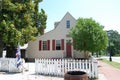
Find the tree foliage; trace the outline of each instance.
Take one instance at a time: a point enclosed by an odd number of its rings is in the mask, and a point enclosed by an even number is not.
[[[44,30],[46,27],[46,25],[47,15],[46,15],[44,10],[42,8],[40,13],[37,11],[39,11],[38,9],[38,5],[40,1],[43,1],[41,0],[35,0],[34,4],[35,2],[35,14],[34,12],[35,25],[36,26],[38,31],[41,35],[44,34]]]
[[[1,38],[0,41],[6,46],[12,46],[16,47],[18,43],[18,42],[22,45],[26,43],[31,40],[35,40],[36,37],[39,32],[38,30],[41,30],[38,28],[42,27],[46,28],[46,23],[47,17],[44,10],[42,8],[40,13],[38,10],[38,6],[39,2],[43,1],[41,0],[2,0],[2,3],[0,13],[0,34]],[[40,24],[39,26],[37,25]],[[41,18],[43,19],[40,19]]]
[[[108,47],[108,52],[112,51],[111,52],[111,53],[113,56],[116,55],[120,55],[120,35],[117,31],[111,30],[110,30],[106,32],[110,35],[108,36],[110,44]]]
[[[105,50],[107,48],[108,38],[106,33],[107,32],[103,30],[103,26],[102,26],[94,20],[91,18],[79,18],[77,21],[76,26],[71,29],[70,34],[73,39],[73,44],[76,49],[82,51],[99,52],[97,51]]]

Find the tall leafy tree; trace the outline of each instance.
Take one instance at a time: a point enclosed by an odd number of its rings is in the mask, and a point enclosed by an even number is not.
[[[112,56],[119,55],[120,55],[120,34],[116,31],[112,30],[108,30],[110,31],[107,31],[109,40],[108,52],[111,52]]]
[[[0,54],[2,54],[2,51],[3,47],[6,47],[7,51],[7,57],[15,57],[15,50],[19,42],[22,46],[25,42],[26,43],[31,40],[35,40],[35,39],[37,35],[35,34],[38,34],[38,29],[39,29],[37,25],[36,24],[36,20],[37,22],[37,23],[42,25],[42,19],[41,21],[37,21],[40,19],[36,19],[35,16],[37,17],[36,14],[39,14],[39,18],[42,17],[43,17],[44,21],[43,19],[44,25],[45,25],[46,25],[46,21],[47,17],[44,11],[44,13],[43,12],[44,10],[42,8],[41,12],[35,10],[38,9],[38,3],[42,1],[43,0],[2,0],[1,8],[0,13],[0,37],[1,35],[0,42]]]
[[[86,51],[93,52],[91,53],[96,52],[103,50],[105,50],[107,48],[108,38],[106,33],[107,32],[103,30],[103,26],[102,26],[94,20],[91,18],[79,18],[77,21],[76,26],[71,29],[70,34],[73,39],[73,44],[76,49],[82,51],[84,51],[86,56],[84,57],[89,57],[86,55]]]
[[[39,34],[42,34],[40,35],[44,34],[44,30],[46,27],[46,25],[47,15],[46,15],[44,10],[42,8],[40,13],[39,11],[38,6],[38,5],[40,1],[43,1],[41,0],[36,0],[34,1],[35,5],[35,14],[34,12],[35,25],[37,27]]]

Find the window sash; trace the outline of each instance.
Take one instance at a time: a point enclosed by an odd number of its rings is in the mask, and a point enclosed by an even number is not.
[[[56,40],[56,50],[61,50],[61,40]]]
[[[66,23],[66,27],[69,28],[70,28],[70,20],[67,20]]]
[[[47,50],[47,41],[43,41],[43,50]]]

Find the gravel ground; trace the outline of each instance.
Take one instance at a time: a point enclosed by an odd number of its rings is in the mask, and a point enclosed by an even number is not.
[[[0,72],[0,80],[64,80],[64,78],[58,77],[48,76],[40,75],[36,75],[35,72],[35,64],[33,63],[27,63],[24,65],[25,69],[29,70],[28,71],[24,71],[21,73],[10,73],[4,72]]]
[[[64,80],[64,78],[62,77],[57,77],[49,76],[39,75],[35,74],[35,64],[33,63],[27,63],[23,66],[29,71],[24,71],[21,73],[10,73],[4,72],[0,72],[0,80]],[[107,80],[103,74],[99,74],[99,79],[97,80]]]

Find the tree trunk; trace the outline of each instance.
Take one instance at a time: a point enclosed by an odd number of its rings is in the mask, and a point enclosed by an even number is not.
[[[100,52],[96,53],[96,57],[99,57],[99,53]]]
[[[3,43],[0,39],[0,57],[2,57],[3,49]]]
[[[88,51],[84,51],[84,55],[85,59],[88,59],[89,57],[89,52]]]
[[[6,53],[7,51],[6,57],[11,58],[15,58],[16,56],[16,50],[14,46],[12,45],[8,46],[7,45],[6,51],[7,49]]]

